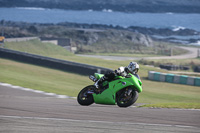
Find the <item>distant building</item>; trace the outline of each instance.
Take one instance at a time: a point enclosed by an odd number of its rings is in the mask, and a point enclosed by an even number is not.
[[[77,51],[77,49],[76,44],[71,40],[73,39],[63,38],[52,38],[44,37],[40,37],[40,40],[43,42],[49,42],[54,44],[57,45],[61,46],[66,49],[70,51],[70,52],[74,52],[73,53]]]

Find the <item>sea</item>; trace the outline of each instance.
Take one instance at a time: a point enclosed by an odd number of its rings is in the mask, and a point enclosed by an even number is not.
[[[170,12],[162,13],[139,13],[141,12],[131,13],[119,12],[113,11],[109,9],[105,9],[101,11],[86,10],[82,11],[78,10],[72,10],[50,9],[42,8],[28,7],[17,7],[13,8],[0,8],[0,20],[11,21],[21,22],[40,23],[54,23],[54,24],[62,22],[80,23],[83,24],[83,23],[88,24],[101,24],[106,25],[121,26],[125,28],[129,27],[130,26],[135,26],[151,28],[169,28],[175,31],[182,29],[192,29],[200,32],[200,14],[190,13],[174,13]],[[188,36],[185,38],[194,39],[199,39],[199,42],[197,40],[197,46],[199,44],[200,46],[200,37],[199,35],[196,35],[192,36]],[[161,36],[157,36],[161,38],[163,37]],[[174,36],[170,37],[173,38]]]

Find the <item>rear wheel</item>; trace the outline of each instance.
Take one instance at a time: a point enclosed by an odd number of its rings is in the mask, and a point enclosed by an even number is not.
[[[93,85],[89,85],[91,86],[88,86],[82,89],[79,93],[77,97],[77,100],[80,105],[82,105],[86,106],[90,105],[94,103],[94,100],[91,92],[95,91],[94,90],[94,86]]]
[[[118,93],[117,100],[117,105],[120,107],[126,107],[130,106],[135,103],[138,98],[138,92],[132,88],[126,88],[124,89],[120,92]]]

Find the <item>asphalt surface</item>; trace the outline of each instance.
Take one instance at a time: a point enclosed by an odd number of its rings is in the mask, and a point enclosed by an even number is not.
[[[188,53],[182,55],[170,56],[166,56],[150,57],[130,57],[114,56],[110,56],[94,55],[81,55],[79,54],[78,56],[86,57],[101,58],[99,59],[110,60],[118,60],[116,61],[125,60],[139,60],[143,59],[147,60],[158,59],[185,59],[192,58],[196,58],[198,54],[198,48],[188,47],[179,47],[183,49],[188,50]]]
[[[52,96],[13,88],[0,85],[0,132],[5,133],[25,133],[29,132],[40,133],[45,132],[52,133],[56,132],[83,133],[89,132],[104,133],[125,133],[136,132],[147,133],[151,132],[156,133],[169,133],[173,132],[186,133],[200,133],[200,110],[169,109],[147,108],[141,108],[133,106],[126,108],[120,108],[114,105],[100,105],[94,104],[90,106],[81,106],[77,103],[75,99],[67,98],[58,98],[53,95]]]

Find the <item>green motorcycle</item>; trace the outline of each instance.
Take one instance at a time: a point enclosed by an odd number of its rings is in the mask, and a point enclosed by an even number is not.
[[[97,91],[96,87],[94,85],[90,85],[82,89],[79,93],[77,97],[77,100],[80,105],[88,106],[94,103],[99,104],[115,105],[116,104],[120,107],[126,107],[130,106],[135,103],[138,98],[138,93],[142,92],[142,82],[135,76],[131,74],[128,74],[126,77],[118,76],[112,81],[108,82],[109,81],[104,81],[102,85],[103,89],[101,89],[101,92]],[[95,73],[93,77],[91,74],[90,79],[94,81],[94,82],[101,78],[101,77],[105,75],[101,74]]]

